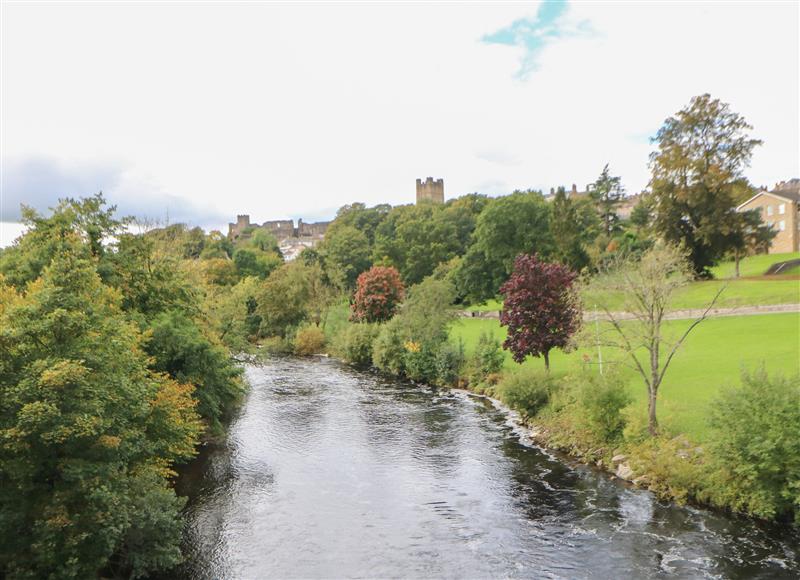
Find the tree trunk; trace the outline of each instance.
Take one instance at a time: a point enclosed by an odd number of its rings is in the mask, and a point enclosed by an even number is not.
[[[735,250],[735,275],[734,277],[738,279],[740,276],[740,255],[738,250]]]
[[[658,433],[658,424],[656,416],[657,390],[650,388],[648,406],[648,431],[651,436],[656,436]]]
[[[543,355],[545,366],[546,371],[549,372],[550,368],[549,359],[549,350],[543,353]]]

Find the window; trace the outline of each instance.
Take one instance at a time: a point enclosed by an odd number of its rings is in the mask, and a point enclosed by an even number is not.
[[[783,220],[781,220],[778,225],[779,225],[779,229],[780,231],[784,231],[785,229],[785,221]]]
[[[781,214],[785,214],[785,203],[781,203],[783,204],[779,204],[778,209],[778,213]]]
[[[766,208],[767,214],[768,216],[772,216],[773,214],[773,209],[771,205],[767,205]]]

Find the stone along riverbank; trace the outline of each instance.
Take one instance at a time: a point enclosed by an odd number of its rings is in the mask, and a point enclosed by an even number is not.
[[[352,370],[334,360],[284,358],[246,367],[251,390],[239,416],[231,426],[227,444],[211,450],[200,464],[197,475],[184,478],[182,490],[188,493],[185,578],[342,577],[530,577],[585,578],[655,577],[796,578],[800,573],[800,534],[794,530],[657,502],[649,492],[636,490],[592,468],[574,465],[526,443],[524,434],[487,401],[466,394],[415,386]]]

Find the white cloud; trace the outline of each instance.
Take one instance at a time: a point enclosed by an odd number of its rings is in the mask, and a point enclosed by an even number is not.
[[[514,77],[525,57],[524,48],[488,45],[480,38],[536,13],[538,4],[301,4],[4,4],[2,28],[2,155],[8,159],[51,158],[68,167],[110,159],[120,164],[126,183],[102,188],[111,196],[137,196],[137,188],[162,194],[171,214],[175,198],[205,209],[204,225],[217,225],[210,216],[249,213],[254,220],[314,215],[352,201],[402,203],[413,201],[415,177],[444,177],[447,196],[476,191],[497,194],[520,188],[589,183],[608,161],[632,192],[647,185],[648,136],[694,95],[707,92],[730,103],[755,126],[754,135],[764,140],[747,175],[758,185],[800,175],[798,135],[798,4],[595,3],[570,4],[564,26],[589,22],[593,33],[551,40],[537,55],[537,68],[524,79]]]

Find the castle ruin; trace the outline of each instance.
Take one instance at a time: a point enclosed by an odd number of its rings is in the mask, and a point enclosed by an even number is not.
[[[228,238],[232,241],[248,239],[253,232],[259,229],[265,230],[274,236],[278,242],[279,248],[286,260],[293,260],[305,247],[313,247],[322,241],[328,226],[330,222],[307,223],[299,219],[296,228],[292,220],[279,220],[267,221],[262,224],[251,223],[249,215],[237,215],[237,223],[229,223]]]
[[[443,179],[434,180],[432,177],[428,177],[424,182],[420,179],[416,179],[416,203],[418,204],[422,202],[444,203],[444,188]]]

